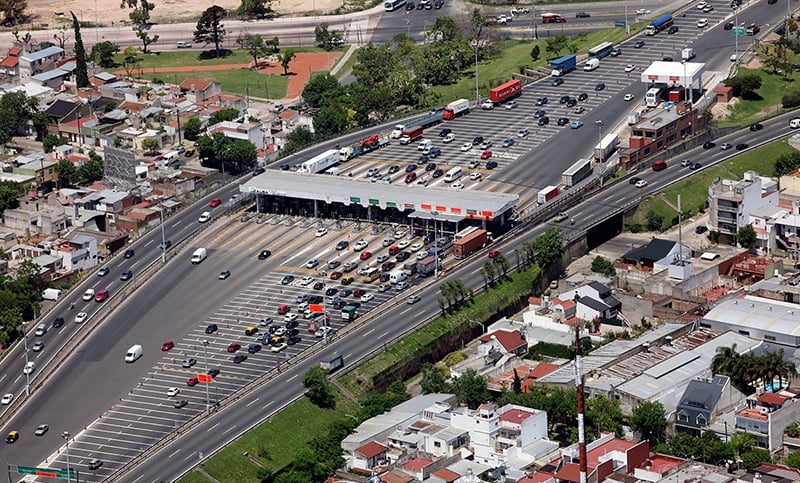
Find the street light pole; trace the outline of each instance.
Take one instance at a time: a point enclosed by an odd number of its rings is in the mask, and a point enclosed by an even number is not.
[[[689,83],[689,88],[687,89],[685,84],[686,80],[686,66],[687,62],[684,58],[684,60],[682,60],[683,68],[683,74],[684,78],[683,79],[685,91],[684,100],[686,102],[688,102],[689,98],[689,91],[692,87],[692,83]]]
[[[162,250],[162,263],[166,264],[166,248],[167,250],[166,244],[165,231],[164,222],[165,224],[164,215],[164,211],[163,200],[160,203],[160,214],[162,242],[161,246]]]
[[[602,148],[602,146],[600,146],[602,142],[602,131],[603,121],[598,119],[595,122],[598,128],[598,146]],[[600,161],[602,164],[605,160],[605,154],[604,150],[601,149],[602,152]]]
[[[630,36],[630,29],[628,19],[628,0],[625,0],[625,20],[626,32],[626,36]]]
[[[67,431],[62,432],[62,436],[65,440],[66,444],[66,455],[67,469],[66,467],[67,473],[67,482],[69,483],[71,480],[70,453],[69,455],[69,443],[70,433]]]
[[[208,375],[208,370],[207,347],[209,342],[206,338],[202,341],[204,353],[204,364],[206,375]],[[209,412],[210,410],[210,400],[208,382],[204,382],[205,386],[206,398],[206,411]]]
[[[30,371],[28,369],[28,365],[29,361],[28,357],[27,334],[27,322],[23,321],[21,325],[21,329],[23,333],[24,348],[25,360],[25,369],[26,383],[25,390],[26,396],[29,396],[30,375]]]
[[[480,39],[476,37],[475,42],[476,42],[475,49],[475,75],[476,83],[475,87],[476,93],[476,108],[478,108],[480,103],[479,85],[478,74],[478,51]]]
[[[437,227],[437,221],[438,211],[431,212],[433,217],[434,225],[434,235],[435,257],[436,257],[435,262],[435,279],[438,279],[439,273],[439,265],[440,247],[438,242]]]

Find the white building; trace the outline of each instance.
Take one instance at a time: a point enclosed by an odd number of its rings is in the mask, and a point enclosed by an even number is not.
[[[760,176],[755,172],[749,171],[744,173],[744,180],[735,180],[719,179],[712,183],[708,190],[709,218],[709,229],[718,231],[723,239],[735,239],[738,229],[749,224],[751,214],[768,205],[777,205],[779,195],[777,182],[769,178]]]
[[[256,149],[261,149],[265,147],[264,135],[261,124],[257,123],[242,123],[227,121],[226,120],[209,127],[207,131],[208,135],[212,135],[217,132],[220,132],[228,138],[248,141],[255,145]]]

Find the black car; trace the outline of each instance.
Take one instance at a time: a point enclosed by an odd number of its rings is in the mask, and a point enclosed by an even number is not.
[[[425,4],[421,3],[420,3],[416,5],[416,9],[419,10],[421,10],[425,8]]]
[[[291,168],[289,164],[284,163],[279,166],[279,169],[283,171],[287,171]]]
[[[570,96],[566,95],[563,95],[559,100],[559,104],[565,104],[571,99]]]
[[[566,106],[569,108],[573,107],[577,105],[577,100],[575,99],[571,98],[566,102]]]
[[[599,83],[595,86],[595,91],[601,91],[605,89],[606,87],[605,83],[601,83],[603,82]]]
[[[749,126],[750,131],[757,131],[763,129],[763,125],[759,123],[754,123]]]
[[[159,249],[161,250],[165,250],[169,249],[172,245],[172,244],[171,240],[167,240],[165,241],[159,245]]]
[[[406,251],[402,251],[396,254],[396,261],[398,262],[402,262],[410,258],[410,253]]]
[[[131,279],[133,275],[131,270],[124,270],[120,276],[120,280],[125,281]]]
[[[309,304],[321,304],[323,301],[323,297],[318,295],[311,295],[308,300]]]
[[[281,285],[288,285],[294,281],[294,276],[290,275],[285,275],[281,280]]]
[[[439,0],[435,1],[433,7],[435,9],[440,9],[443,7],[444,3],[443,1]]]
[[[709,149],[714,148],[716,144],[715,143],[711,141],[708,141],[703,144],[703,149]]]
[[[301,341],[301,337],[297,336],[290,336],[292,337],[288,337],[286,340],[287,345],[293,345]]]
[[[247,355],[243,354],[238,354],[233,357],[233,362],[238,364],[239,363],[243,362],[247,359]]]
[[[486,169],[493,169],[497,167],[497,162],[495,161],[489,160],[491,161],[487,161],[486,165]]]
[[[556,87],[561,85],[565,82],[564,81],[562,78],[558,77],[556,78],[554,78],[551,82],[551,86],[552,86]]]
[[[429,157],[426,155],[420,155],[418,159],[416,161],[417,164],[425,164],[429,162]],[[407,165],[406,172],[410,172],[408,169],[408,167]]]
[[[332,296],[337,294],[338,293],[338,289],[331,287],[332,288],[328,288],[325,293],[326,296]]]
[[[701,164],[696,162],[694,163],[693,163],[689,166],[690,170],[696,170],[701,168]]]
[[[255,176],[265,173],[265,168],[261,167],[259,167],[254,169],[253,174]]]
[[[405,170],[406,173],[410,173],[414,171],[416,171],[417,167],[415,164],[408,164]],[[425,163],[427,163],[428,161],[427,157],[426,156]],[[423,164],[425,164],[424,163],[420,163]]]
[[[414,10],[415,6],[414,2],[412,1],[408,1],[406,5],[406,10]]]
[[[629,184],[633,185],[640,181],[642,179],[638,177],[631,177],[629,180]]]
[[[542,117],[545,116],[546,112],[545,110],[541,109],[537,109],[534,113],[534,118],[538,118],[537,119]]]
[[[702,234],[709,230],[708,229],[705,225],[698,225],[695,229],[695,233],[698,234]]]
[[[475,136],[472,141],[473,146],[474,145],[478,145],[482,143],[483,143],[484,139],[482,136]]]
[[[768,0],[768,2],[766,2],[770,5],[776,4],[778,0]]]
[[[262,345],[260,344],[254,343],[248,345],[248,353],[254,354],[255,353],[260,351],[262,347]]]
[[[736,145],[736,149],[739,150],[743,150],[748,148],[750,146],[746,143],[739,143]]]
[[[205,334],[211,334],[215,333],[218,329],[218,328],[217,324],[212,323],[207,326],[205,330]]]
[[[586,12],[578,12],[575,17],[578,18],[590,18],[590,14]]]
[[[634,43],[633,47],[637,49],[644,47],[645,43],[643,40],[638,40]]]
[[[442,176],[443,174],[444,176],[444,171],[441,169],[437,169],[433,171],[432,176],[433,178],[437,178]]]
[[[400,167],[396,165],[392,165],[388,170],[388,174],[393,174],[399,171]]]
[[[129,249],[125,251],[123,257],[126,258],[131,258],[134,256],[135,252],[133,249]]]
[[[207,373],[209,375],[213,378],[220,374],[220,370],[217,368],[210,368]]]
[[[667,62],[673,62],[674,60],[672,56],[663,56],[662,59],[662,61]]]
[[[725,22],[724,27],[723,25],[724,30],[732,30],[735,25],[734,22],[728,21],[729,22]]]
[[[584,101],[588,99],[588,94],[584,92],[583,92],[578,95],[578,101]]]
[[[541,106],[547,104],[548,100],[548,98],[544,96],[543,96],[536,99],[535,104],[537,106]]]
[[[348,248],[350,242],[343,240],[341,241],[340,241],[336,244],[335,249],[338,251]]]
[[[557,119],[557,125],[562,126],[563,126],[569,123],[570,122],[568,118],[564,117],[561,117]]]
[[[435,170],[437,166],[436,164],[431,162],[432,163],[428,163],[425,168],[425,171],[431,171]]]
[[[270,256],[271,256],[271,251],[269,250],[263,250],[259,253],[258,258],[260,260],[264,260]]]
[[[679,30],[678,26],[672,25],[668,30],[668,34],[674,34],[678,32]]]
[[[442,128],[439,133],[439,137],[445,137],[452,132],[452,129],[448,128]]]
[[[434,147],[430,149],[429,156],[430,158],[434,158],[439,156],[440,154],[441,156],[441,149],[437,147]]]
[[[539,126],[543,126],[549,124],[549,119],[547,116],[543,116],[538,119],[538,124]]]
[[[53,321],[52,326],[53,328],[57,328],[63,326],[64,324],[64,318],[62,317],[58,317]]]

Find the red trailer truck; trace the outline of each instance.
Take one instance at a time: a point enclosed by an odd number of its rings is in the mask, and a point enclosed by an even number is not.
[[[518,80],[512,80],[490,90],[490,100],[497,104],[505,101],[521,94],[522,88],[522,83]]]
[[[483,247],[487,240],[487,232],[484,230],[476,230],[468,235],[453,242],[452,251],[453,254],[456,259],[462,259],[468,256],[475,251]]]
[[[422,136],[424,130],[422,126],[412,126],[405,129],[402,133],[400,140],[400,144],[409,144],[413,142]]]

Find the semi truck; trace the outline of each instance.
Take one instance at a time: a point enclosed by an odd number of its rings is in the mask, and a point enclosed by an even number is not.
[[[603,138],[594,148],[594,157],[599,162],[603,162],[609,159],[616,149],[616,148],[620,143],[620,139],[618,135],[613,133],[610,133]]]
[[[343,356],[339,355],[340,356],[335,356],[329,359],[320,360],[319,365],[322,369],[331,372],[335,371],[335,370],[344,366]]]
[[[566,18],[559,14],[555,13],[545,13],[541,15],[543,25],[544,24],[551,23],[566,23]]]
[[[360,156],[381,148],[389,144],[389,139],[376,133],[368,137],[361,140],[353,145],[340,148],[339,153],[339,161],[345,161]]]
[[[678,86],[670,89],[668,95],[668,100],[674,102],[679,102],[685,99],[685,88],[682,86]]]
[[[404,124],[399,124],[394,127],[394,128],[389,136],[393,139],[398,139],[403,136],[402,135],[402,134],[406,127]]]
[[[407,128],[403,130],[402,135],[399,142],[405,145],[409,144],[422,137],[424,130],[423,126],[416,125]]]
[[[487,232],[484,230],[476,230],[464,237],[454,241],[452,247],[452,253],[456,259],[462,259],[468,256],[485,245],[487,241]]]
[[[548,186],[543,189],[537,194],[537,202],[540,204],[544,204],[559,195],[559,186]]]
[[[521,94],[522,88],[522,83],[518,80],[511,80],[490,90],[490,94],[489,98],[493,103],[498,104],[517,96]]]
[[[551,61],[550,63],[551,69],[552,67],[551,75],[555,77],[561,76],[576,69],[577,64],[576,59],[576,55],[572,54],[563,56]]]
[[[566,188],[574,186],[591,175],[593,171],[592,160],[587,158],[582,158],[575,162],[572,166],[562,173],[562,182]]]
[[[673,16],[668,13],[659,17],[651,22],[645,29],[645,34],[649,36],[655,35],[659,32],[667,28],[673,24]]]
[[[417,274],[422,277],[426,277],[434,274],[436,265],[437,258],[434,256],[428,256],[417,262]]]
[[[441,109],[434,112],[430,112],[423,117],[414,121],[416,126],[421,126],[422,128],[426,128],[442,122],[443,118],[444,109]]]
[[[443,120],[450,120],[462,115],[468,114],[470,110],[469,100],[465,99],[459,99],[449,103],[445,108],[443,114]]]
[[[350,305],[345,305],[341,310],[341,317],[344,322],[349,322],[355,320],[357,316],[357,307]]]
[[[339,161],[339,151],[335,149],[330,149],[300,164],[297,173],[310,173],[312,174],[319,173],[325,170],[335,164]]]

